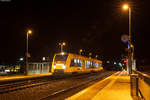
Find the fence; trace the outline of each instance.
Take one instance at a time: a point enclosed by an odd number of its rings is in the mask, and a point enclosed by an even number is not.
[[[135,95],[140,96],[145,100],[150,100],[150,76],[141,72],[137,71],[132,71],[135,73],[133,74],[137,76],[136,77],[131,75],[131,95],[134,96]],[[137,90],[134,90],[135,89]]]

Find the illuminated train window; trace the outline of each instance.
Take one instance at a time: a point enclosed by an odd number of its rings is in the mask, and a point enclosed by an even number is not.
[[[89,61],[85,61],[85,68],[98,68],[99,66],[99,64],[95,62]]]
[[[91,62],[89,61],[85,61],[85,66],[86,68],[90,68],[91,64]]]
[[[73,58],[72,60],[71,58],[71,62],[70,66],[72,66],[75,67],[73,66],[81,67],[82,63],[83,62],[79,59],[77,59]]]

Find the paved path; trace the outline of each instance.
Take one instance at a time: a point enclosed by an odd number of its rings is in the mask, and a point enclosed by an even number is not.
[[[103,80],[98,82],[91,86],[70,97],[65,100],[132,100],[132,97],[130,95],[130,76],[127,75],[125,71],[121,71],[123,72],[118,72]]]

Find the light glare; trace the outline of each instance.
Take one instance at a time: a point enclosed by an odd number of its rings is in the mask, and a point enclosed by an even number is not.
[[[25,59],[21,58],[20,57],[20,61],[23,61]]]
[[[130,7],[126,4],[123,6],[123,10],[124,8],[125,10],[129,8]]]
[[[47,59],[44,57],[41,59],[44,61]]]
[[[64,69],[67,67],[65,65],[61,67]]]
[[[67,45],[65,44],[67,43],[63,42],[63,46]]]
[[[30,30],[28,30],[28,34],[32,34],[32,31]]]
[[[54,64],[54,69],[56,69],[56,66]]]
[[[64,52],[60,53],[63,55],[64,55]]]
[[[80,52],[83,52],[82,48],[81,50],[80,48]]]

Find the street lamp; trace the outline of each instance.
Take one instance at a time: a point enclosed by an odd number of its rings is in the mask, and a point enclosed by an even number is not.
[[[96,55],[95,57],[97,60],[98,56],[98,55]]]
[[[23,61],[25,59],[22,57],[18,60]]]
[[[129,70],[129,74],[133,73],[132,72],[132,64],[134,51],[130,50],[133,48],[131,36],[131,8],[128,4],[124,4],[123,7],[124,10],[128,10],[129,12],[129,40],[128,45],[129,43],[129,47],[128,50],[129,48],[128,53],[128,60]]]
[[[124,4],[123,7],[123,9],[128,9],[129,8],[128,4]]]
[[[129,41],[131,45],[131,9],[128,4],[124,4],[123,7],[124,10],[129,10]]]
[[[81,55],[82,55],[83,50],[81,48],[79,51],[80,56]]]
[[[63,52],[63,46],[65,46],[67,44],[64,42],[58,44],[61,46],[61,52]]]
[[[32,33],[32,30],[28,30],[27,33],[26,48],[26,63],[25,74],[28,75],[28,59],[30,56],[30,55],[28,51],[28,39],[29,35],[33,34]]]
[[[41,59],[44,61],[46,61],[46,58],[44,57]]]

